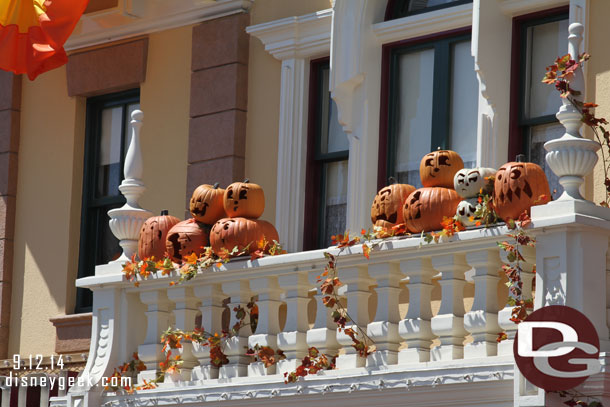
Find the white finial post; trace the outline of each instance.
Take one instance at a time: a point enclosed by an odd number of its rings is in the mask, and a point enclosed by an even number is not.
[[[136,110],[131,114],[132,137],[126,155],[124,169],[124,179],[119,187],[120,192],[126,197],[127,202],[123,207],[107,211],[110,218],[109,225],[111,230],[116,237],[121,241],[119,243],[123,251],[122,255],[114,262],[124,262],[130,260],[137,250],[139,234],[144,222],[154,214],[141,208],[138,203],[139,199],[145,191],[145,187],[141,179],[143,172],[142,156],[139,142],[140,132],[143,122],[143,114],[141,110]]]
[[[546,160],[550,168],[559,178],[559,182],[565,190],[557,201],[575,200],[585,201],[579,190],[584,181],[584,176],[592,171],[598,159],[597,150],[601,147],[597,142],[584,138],[580,135],[581,121],[582,114],[565,98],[556,116],[567,131],[561,138],[546,142],[544,146],[547,151]],[[579,49],[584,29],[581,23],[574,23],[569,26],[569,52],[572,59],[578,59]],[[584,93],[584,77],[582,71],[578,69],[570,83],[570,88]],[[582,100],[582,94],[575,99]]]

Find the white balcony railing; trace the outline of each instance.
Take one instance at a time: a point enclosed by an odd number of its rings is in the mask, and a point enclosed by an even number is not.
[[[516,326],[511,320],[502,265],[506,260],[496,242],[507,239],[505,225],[464,231],[441,243],[426,244],[418,237],[381,240],[367,261],[362,254],[362,246],[351,246],[338,259],[338,274],[343,284],[340,293],[354,324],[366,330],[377,350],[366,358],[360,357],[351,346],[351,340],[333,324],[316,281],[327,263],[322,250],[267,257],[252,261],[239,258],[219,267],[211,267],[184,284],[169,286],[178,276],[155,276],[136,287],[124,278],[120,261],[97,267],[95,276],[79,279],[76,285],[93,290],[92,340],[88,362],[82,375],[87,385],[72,387],[66,396],[51,399],[52,406],[171,405],[198,405],[220,402],[224,405],[308,405],[321,400],[353,406],[369,405],[548,406],[552,397],[526,382],[514,366],[513,343]],[[610,277],[610,209],[596,206],[579,196],[579,188],[597,160],[592,143],[579,137],[580,117],[571,105],[563,104],[558,117],[568,130],[565,136],[547,143],[551,164],[566,192],[558,201],[532,208],[532,223],[529,233],[537,238],[536,247],[523,251],[523,297],[535,296],[534,308],[557,304],[571,306],[590,318],[600,339],[602,372],[588,379],[583,386],[587,394],[605,401],[609,381],[606,375],[606,352],[610,351]],[[210,365],[209,349],[184,341],[180,353],[184,362],[180,375],[169,377],[158,388],[127,394],[104,393],[99,383],[136,351],[147,368],[138,375],[139,381],[156,377],[159,362],[165,360],[159,336],[170,326],[187,331],[194,329],[198,315],[207,331],[219,331],[236,320],[226,321],[230,309],[256,299],[260,316],[254,332],[242,330],[225,347],[230,363],[217,369]],[[136,125],[126,162],[126,179],[120,189],[129,198],[125,207],[111,211],[111,223],[124,250],[123,260],[131,257],[139,231],[147,213],[136,204],[143,188],[137,148],[139,125]],[[284,384],[284,373],[293,371],[310,346],[337,356],[337,368],[305,377],[293,384]],[[257,344],[281,348],[288,358],[268,368],[244,355],[246,348]],[[581,38],[582,25],[570,25],[570,50],[574,53]],[[502,331],[509,338],[500,343],[495,340]],[[141,112],[133,112],[135,125],[142,117]],[[328,250],[337,255],[337,247]]]

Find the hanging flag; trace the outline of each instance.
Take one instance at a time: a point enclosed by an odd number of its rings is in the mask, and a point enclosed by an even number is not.
[[[28,77],[33,80],[40,74],[64,65],[68,60],[63,46],[79,20],[87,5],[88,0],[0,0],[0,69],[13,72],[17,74],[27,73]]]

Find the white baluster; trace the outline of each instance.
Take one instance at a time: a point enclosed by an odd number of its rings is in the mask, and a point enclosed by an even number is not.
[[[534,271],[536,260],[535,248],[527,246],[523,247],[518,248],[525,260],[520,263],[521,270],[522,292],[522,298],[528,300],[533,299],[532,283],[536,275]],[[514,306],[506,305],[498,314],[498,321],[500,326],[505,332],[507,338],[498,344],[498,355],[513,355],[513,344],[517,329],[517,324],[510,320]],[[507,253],[502,251],[500,253],[503,262],[508,263],[506,257]]]
[[[227,295],[223,294],[219,284],[196,286],[194,289],[195,296],[201,301],[200,309],[202,317],[202,329],[211,334],[218,333],[220,336],[222,329],[222,317],[225,309],[222,304]],[[205,346],[195,343],[193,346],[193,354],[197,357],[199,366],[195,367],[192,372],[192,380],[206,380],[218,378],[218,368],[211,365],[209,346]]]
[[[436,273],[432,266],[430,258],[421,258],[401,262],[400,266],[402,273],[406,275],[409,280],[407,287],[409,291],[409,305],[405,318],[399,322],[399,335],[406,340],[408,348],[400,351],[399,356],[399,364],[410,363],[426,362],[430,360],[430,347],[435,336],[432,332],[431,327],[432,311],[431,306],[432,278]]]
[[[367,366],[385,366],[398,363],[398,350],[401,339],[398,333],[398,323],[400,320],[399,308],[400,280],[402,277],[398,263],[380,263],[369,265],[368,270],[370,276],[377,281],[377,287],[375,290],[377,294],[377,307],[374,320],[368,324],[367,331],[368,336],[372,339],[375,344],[376,351],[367,357]]]
[[[464,327],[472,334],[473,342],[466,345],[464,352],[465,358],[477,358],[497,355],[497,337],[501,329],[498,323],[498,308],[497,289],[500,278],[499,274],[502,266],[497,248],[467,253],[466,260],[475,270],[473,278],[475,286],[475,294],[472,309],[464,316]]]
[[[250,284],[252,291],[252,295],[258,295],[257,305],[259,314],[256,329],[256,334],[251,335],[248,339],[248,346],[252,349],[255,345],[266,346],[277,349],[277,334],[280,330],[279,323],[280,292],[277,277],[265,277],[250,280]],[[258,361],[248,365],[248,376],[260,376],[274,374],[276,370],[275,364],[266,368],[262,362]]]
[[[344,285],[338,291],[347,298],[347,311],[349,315],[353,320],[346,323],[346,328],[351,328],[356,332],[358,327],[367,326],[369,322],[368,299],[371,294],[370,287],[373,283],[367,275],[366,267],[347,267],[339,269],[339,278]],[[356,350],[351,346],[353,343],[350,337],[342,331],[337,333],[337,340],[343,347],[344,353],[337,357],[337,369],[360,367],[364,367],[366,363],[366,359],[358,355]],[[361,340],[365,339],[360,337]]]
[[[340,346],[337,340],[337,327],[332,318],[330,309],[323,304],[322,299],[325,295],[320,292],[319,284],[316,277],[323,272],[319,270],[313,270],[307,275],[311,286],[316,287],[316,293],[314,297],[316,304],[316,315],[313,328],[307,330],[306,341],[308,346],[317,348],[320,353],[331,355],[336,355]]]
[[[138,201],[146,189],[142,180],[143,168],[142,157],[139,140],[143,117],[143,113],[139,110],[135,110],[131,115],[132,135],[125,159],[124,172],[124,179],[119,187],[120,192],[124,195],[127,201],[121,208],[113,209],[107,212],[110,218],[109,225],[112,232],[117,238],[123,251],[122,255],[115,262],[125,262],[131,260],[132,256],[137,252],[139,234],[142,227],[147,218],[151,217],[153,213],[143,209],[139,206]]]
[[[168,298],[175,304],[174,314],[175,318],[175,328],[185,332],[194,330],[195,326],[195,320],[197,313],[197,299],[193,294],[192,288],[188,287],[177,286],[167,289]],[[191,380],[191,373],[193,368],[198,365],[198,361],[193,352],[193,343],[190,341],[183,341],[180,349],[172,349],[172,356],[179,354],[183,362],[178,377],[169,379],[178,379],[187,381]]]
[[[308,305],[311,299],[308,297],[309,285],[307,282],[307,276],[305,272],[298,272],[293,274],[278,276],[279,287],[285,291],[286,313],[286,322],[283,331],[278,334],[277,339],[277,346],[284,351],[286,359],[278,362],[278,373],[293,372],[300,363],[300,360],[307,354],[307,344],[306,340],[309,327],[308,318]]]
[[[248,344],[248,338],[252,333],[248,317],[246,317],[243,325],[236,336],[227,339],[226,343],[225,352],[230,362],[219,369],[219,378],[223,379],[246,376],[248,371],[247,367],[250,362],[250,357],[245,355],[245,348]],[[239,280],[222,283],[223,292],[232,299],[228,305],[231,313],[229,331],[238,322],[236,315],[233,309],[239,305],[246,309],[246,304],[250,301],[252,297],[248,282],[248,280]]]
[[[142,371],[138,376],[138,382],[142,382],[143,379],[149,381],[156,378],[158,367],[158,363],[165,359],[165,355],[162,350],[163,346],[160,342],[161,333],[169,327],[169,308],[170,302],[164,290],[158,290],[154,291],[140,292],[140,299],[147,307],[146,315],[147,321],[146,337],[144,343],[138,346],[138,354],[140,359],[146,366],[146,370]]]
[[[432,331],[439,336],[441,344],[431,351],[433,360],[450,360],[463,358],[463,343],[467,332],[464,328],[463,318],[464,314],[464,288],[465,284],[464,273],[470,269],[463,254],[432,257],[432,266],[441,273],[442,277],[439,283],[442,290],[441,306],[438,313],[431,321]]]

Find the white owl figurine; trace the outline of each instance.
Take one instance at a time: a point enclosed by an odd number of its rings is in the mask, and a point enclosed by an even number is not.
[[[454,177],[454,189],[462,198],[476,198],[480,190],[486,187],[487,181],[485,178],[496,174],[496,170],[492,168],[478,167],[470,169],[465,168],[458,171]]]

